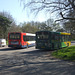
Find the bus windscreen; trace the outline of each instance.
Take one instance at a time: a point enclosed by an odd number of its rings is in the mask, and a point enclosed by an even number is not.
[[[9,39],[20,39],[20,33],[12,33],[9,35]]]
[[[39,32],[41,33],[37,33],[37,39],[42,40],[47,40],[49,37],[49,33],[47,32]]]

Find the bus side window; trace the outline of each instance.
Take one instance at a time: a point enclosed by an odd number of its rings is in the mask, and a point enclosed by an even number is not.
[[[69,34],[69,41],[71,41],[71,36]]]
[[[55,40],[55,35],[53,33],[51,36],[52,41],[53,40]]]
[[[27,41],[29,41],[29,36],[25,36],[27,37]]]
[[[61,35],[59,36],[60,38],[60,43],[61,41]]]
[[[58,42],[60,42],[60,35],[58,33]]]
[[[57,34],[57,41],[59,42],[60,41],[59,34]]]
[[[55,36],[55,41],[59,41],[59,38],[57,33]]]
[[[63,35],[63,43],[65,40],[65,35]]]
[[[61,43],[61,35],[59,35],[59,40]]]
[[[68,41],[68,35],[66,35],[66,41]]]
[[[26,37],[24,36],[23,35],[23,40],[26,41]]]
[[[61,35],[61,41],[64,42],[64,35]]]
[[[32,41],[35,41],[35,36],[32,36]]]
[[[70,35],[68,35],[68,41],[70,41]]]
[[[23,34],[23,39],[24,41],[28,41],[28,36],[24,36]]]
[[[32,39],[31,35],[30,37],[29,35],[29,41],[33,40]]]
[[[63,42],[65,42],[65,35],[63,35]]]
[[[61,34],[61,43],[63,40],[63,38]]]
[[[66,42],[68,39],[67,38],[67,34],[66,37]]]
[[[66,41],[66,35],[64,35],[64,41]]]

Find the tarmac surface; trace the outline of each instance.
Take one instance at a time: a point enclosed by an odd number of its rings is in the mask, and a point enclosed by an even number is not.
[[[7,46],[5,47],[0,47],[0,75],[75,75],[75,62],[70,61],[66,61],[58,59],[55,58],[51,56],[51,52],[53,51],[43,50],[35,49],[35,47],[32,47],[23,49],[19,49],[9,48]],[[71,45],[75,45],[75,44],[73,41]]]

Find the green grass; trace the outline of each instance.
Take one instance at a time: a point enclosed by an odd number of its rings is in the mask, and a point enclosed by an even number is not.
[[[71,47],[64,48],[53,52],[52,55],[56,57],[57,58],[63,59],[66,60],[71,60],[75,61],[75,46],[71,46]]]
[[[6,41],[6,45],[8,45],[8,41]]]

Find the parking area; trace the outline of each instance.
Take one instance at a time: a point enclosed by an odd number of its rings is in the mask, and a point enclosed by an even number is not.
[[[75,75],[75,62],[61,60],[53,57],[52,58],[51,53],[53,51],[43,50],[35,49],[35,47],[33,47],[22,49],[8,48],[7,46],[5,47],[0,47],[0,75]],[[71,45],[73,44],[74,46],[74,41]]]

